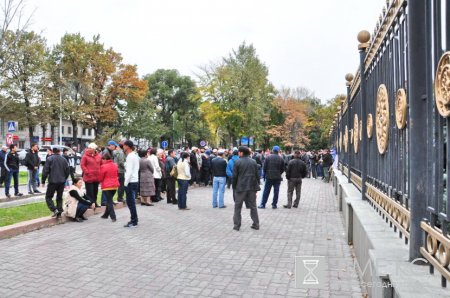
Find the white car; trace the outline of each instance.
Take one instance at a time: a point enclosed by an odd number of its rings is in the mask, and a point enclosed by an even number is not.
[[[41,146],[39,151],[38,154],[40,158],[42,164],[44,164],[46,160],[47,155],[47,151],[48,149],[59,148],[62,154],[63,149],[66,148],[68,149],[69,155],[74,156],[76,164],[79,165],[81,160],[81,156],[79,153],[75,153],[75,151],[71,148],[66,146],[56,145],[45,145]]]

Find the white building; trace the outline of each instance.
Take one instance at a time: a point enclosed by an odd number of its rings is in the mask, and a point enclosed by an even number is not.
[[[50,124],[47,124],[45,130],[45,136],[43,127],[39,125],[34,127],[34,131],[33,133],[34,137],[32,141],[41,145],[60,144],[60,135],[62,138],[62,144],[65,145],[70,146],[74,143],[73,136],[73,127],[71,122],[67,120],[62,120],[61,135],[59,131],[59,126],[55,126],[55,135],[53,140],[51,136],[51,129]],[[15,122],[15,132],[9,132],[8,127],[8,122],[15,120],[0,119],[0,145],[6,145],[6,140],[7,134],[12,134],[14,143],[18,145],[19,148],[29,148],[30,146],[28,127],[24,126],[23,123]],[[85,128],[81,125],[78,125],[78,130],[77,137],[80,148],[84,148],[87,143],[92,142],[95,138],[95,134],[94,129]]]

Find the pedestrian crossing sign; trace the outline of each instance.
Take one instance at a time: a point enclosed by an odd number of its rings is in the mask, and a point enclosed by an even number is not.
[[[13,121],[8,121],[8,132],[15,132],[16,130],[16,123]]]

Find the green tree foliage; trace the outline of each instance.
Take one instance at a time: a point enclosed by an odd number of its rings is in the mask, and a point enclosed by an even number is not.
[[[40,121],[41,109],[39,105],[45,83],[46,61],[48,53],[46,46],[46,41],[39,35],[34,32],[16,31],[18,32],[6,31],[4,38],[4,43],[8,48],[9,54],[9,58],[5,61],[3,75],[0,87],[6,100],[10,103],[3,111],[13,116],[24,124],[28,129],[29,137],[31,142],[33,135],[33,129]]]
[[[220,133],[225,134],[218,137],[220,139],[226,139],[228,144],[235,144],[236,139],[245,136],[261,136],[265,130],[269,119],[268,114],[271,109],[275,91],[268,79],[268,68],[261,62],[256,53],[256,49],[252,45],[248,45],[244,42],[239,46],[237,50],[234,50],[217,65],[213,64],[203,68],[203,73],[200,77],[201,83],[201,91],[203,99],[210,103],[203,105],[203,110],[213,114],[208,115],[206,119],[209,123],[210,130],[214,133]]]
[[[166,139],[170,141],[170,146],[174,145],[174,135],[181,135],[176,131],[174,114],[177,114],[178,119],[184,119],[193,118],[197,113],[199,101],[198,100],[199,96],[196,84],[189,76],[181,76],[177,70],[160,69],[155,72],[144,77],[148,84],[149,89],[148,93],[148,97],[156,107],[161,123],[163,123],[167,129],[160,136],[160,141]],[[192,127],[188,127],[188,130],[192,130]]]

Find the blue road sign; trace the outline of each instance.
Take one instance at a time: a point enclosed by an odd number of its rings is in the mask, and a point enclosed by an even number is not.
[[[241,145],[246,146],[250,145],[249,144],[249,138],[247,137],[242,137],[241,140]]]
[[[207,143],[205,142],[207,141],[202,140],[201,142],[200,140],[200,146],[204,147],[204,145],[205,147]]]
[[[13,121],[8,121],[8,132],[15,132],[16,130],[16,123]]]
[[[163,148],[167,148],[168,146],[168,141],[163,141],[162,140],[161,145]]]

